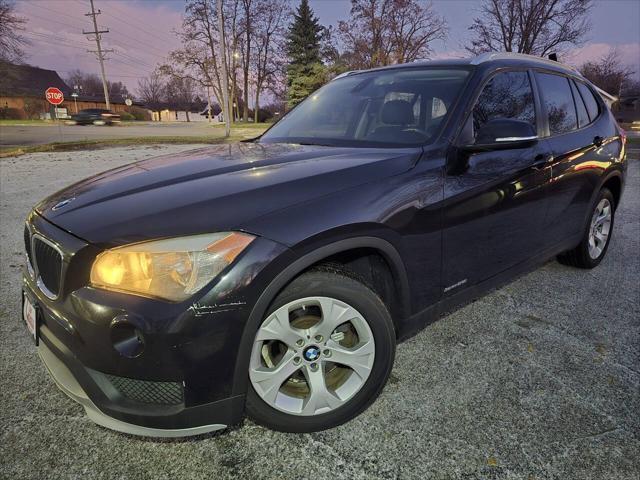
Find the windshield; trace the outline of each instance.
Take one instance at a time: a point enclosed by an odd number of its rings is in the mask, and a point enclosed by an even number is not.
[[[339,146],[365,146],[401,147],[423,145],[433,142],[446,120],[450,110],[469,73],[469,69],[415,68],[405,68],[354,74],[332,81],[311,95],[262,136],[259,142],[268,143],[280,142]]]

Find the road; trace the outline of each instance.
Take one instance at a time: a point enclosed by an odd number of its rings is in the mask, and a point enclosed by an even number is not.
[[[206,122],[159,123],[127,124],[114,126],[44,125],[0,125],[0,146],[23,146],[36,145],[57,142],[67,142],[89,140],[100,140],[118,138],[127,138],[157,136],[192,136],[197,137],[206,136],[221,137],[224,133],[222,126],[214,126]]]
[[[640,476],[640,194],[640,160],[631,161],[627,187],[617,213],[612,241],[607,256],[598,268],[588,271],[570,268],[553,261],[473,303],[446,316],[400,346],[390,381],[380,397],[367,411],[346,425],[324,432],[300,435],[272,432],[247,420],[240,426],[217,433],[184,440],[141,439],[105,430],[87,419],[82,408],[58,391],[38,358],[20,314],[20,294],[23,221],[31,206],[45,195],[93,173],[161,153],[177,152],[191,147],[168,145],[64,153],[38,153],[0,160],[0,271],[0,478],[113,479],[236,478],[259,479],[480,479],[637,480]]]
[[[221,137],[224,132],[222,126],[216,126],[203,122],[165,123],[155,122],[157,123],[125,124],[111,127],[99,126],[76,126],[47,124],[43,125],[0,125],[0,146],[23,146],[36,145],[57,142],[67,142],[89,140],[99,140],[119,138],[129,138],[155,136],[190,136],[197,137],[206,136]],[[254,127],[240,127],[234,127],[234,134],[241,134],[240,130],[247,130],[246,138],[254,136]],[[640,132],[631,131],[627,132],[629,137],[640,137]],[[256,130],[255,136],[261,133]]]

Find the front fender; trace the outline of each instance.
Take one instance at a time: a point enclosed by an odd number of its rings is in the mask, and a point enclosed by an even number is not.
[[[287,260],[289,264],[276,275],[264,290],[254,305],[244,327],[236,358],[233,387],[233,395],[240,395],[245,394],[248,386],[248,372],[251,350],[255,334],[270,305],[280,291],[297,276],[309,267],[330,256],[350,250],[362,248],[371,248],[382,254],[391,267],[394,277],[400,284],[401,297],[400,302],[403,313],[408,316],[410,309],[410,302],[408,278],[404,264],[398,251],[391,242],[379,237],[363,235],[338,240],[318,246],[319,239],[311,239],[293,248],[287,252]]]

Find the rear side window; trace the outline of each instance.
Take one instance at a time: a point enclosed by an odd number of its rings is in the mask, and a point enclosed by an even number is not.
[[[574,82],[570,81],[572,91],[576,107],[578,118],[578,124],[579,128],[583,127],[590,123],[590,121],[588,113],[582,98],[576,87]]]
[[[580,93],[584,101],[591,121],[595,120],[599,113],[599,108],[598,103],[593,94],[590,88],[581,82],[576,82]]]
[[[490,120],[499,118],[504,119],[514,119],[528,122],[535,128],[535,111],[532,87],[527,73],[519,71],[503,72],[496,75],[485,85],[478,99],[473,111],[473,120],[474,132],[478,132],[480,128]]]
[[[555,135],[565,133],[577,129],[577,122],[576,109],[574,104],[569,81],[566,77],[558,75],[542,73],[536,73],[536,77],[548,118],[549,128],[551,135]]]

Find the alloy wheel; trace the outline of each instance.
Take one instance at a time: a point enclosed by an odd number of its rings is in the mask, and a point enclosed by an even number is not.
[[[612,218],[612,206],[610,202],[607,198],[602,198],[596,207],[591,221],[588,245],[589,256],[594,260],[600,257],[606,246],[610,233]]]
[[[348,402],[362,387],[369,377],[375,359],[375,343],[371,329],[363,316],[353,307],[338,299],[326,297],[307,297],[290,302],[276,310],[265,319],[257,333],[251,355],[249,376],[256,393],[271,407],[289,414],[308,416],[323,414],[332,411]]]

